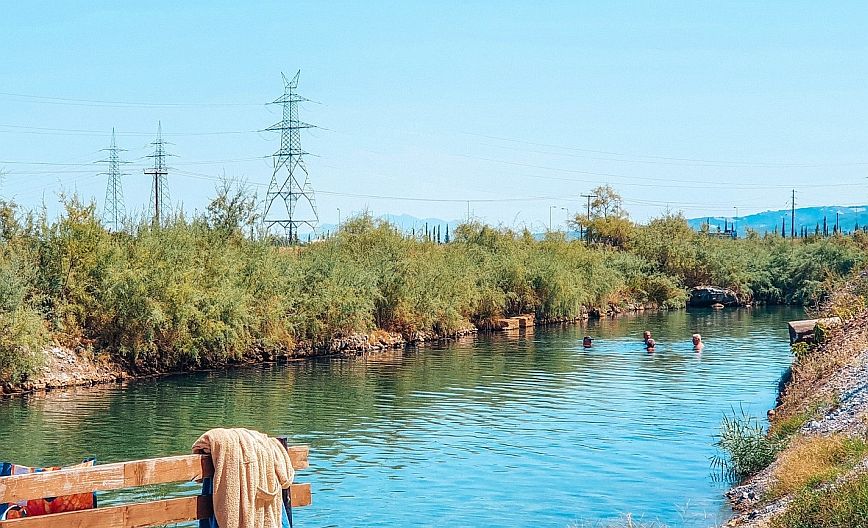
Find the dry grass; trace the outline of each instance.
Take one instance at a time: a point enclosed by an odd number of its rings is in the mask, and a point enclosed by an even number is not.
[[[796,361],[792,368],[792,380],[781,394],[781,404],[776,410],[775,423],[805,412],[812,406],[833,396],[825,385],[836,372],[853,363],[868,347],[868,311],[864,311],[839,327],[832,330],[827,341]]]
[[[572,523],[568,528],[667,528],[666,525],[658,521],[649,521],[635,520],[631,514],[627,514],[616,521],[599,521],[591,523]]]
[[[769,491],[770,498],[776,498],[812,488],[836,478],[853,467],[868,453],[868,443],[861,439],[848,437],[843,435],[816,437],[801,437],[794,441],[780,456],[772,474],[774,482]]]
[[[822,490],[812,490],[799,494],[787,510],[771,521],[772,528],[855,528],[868,526],[868,476],[861,475],[834,488]]]

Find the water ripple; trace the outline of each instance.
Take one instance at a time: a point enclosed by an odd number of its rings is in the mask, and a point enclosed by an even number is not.
[[[777,380],[789,361],[784,321],[801,316],[793,310],[769,310],[652,314],[574,327],[540,330],[528,336],[498,336],[448,345],[348,360],[328,358],[221,373],[206,373],[58,393],[0,402],[0,458],[27,464],[71,463],[91,454],[104,462],[187,452],[199,433],[216,426],[247,426],[275,434],[290,434],[295,442],[312,444],[311,468],[299,477],[314,484],[315,506],[296,513],[302,526],[568,526],[571,522],[609,519],[626,512],[676,525],[708,526],[724,513],[720,489],[708,478],[712,439],[722,414],[734,406],[759,414],[773,404]],[[195,494],[195,485],[106,495],[105,502],[161,496],[175,489]],[[654,355],[643,350],[639,337],[647,327],[660,343]],[[691,351],[689,337],[699,328],[707,343],[702,355]],[[588,350],[579,345],[585,332],[596,336],[595,347]]]

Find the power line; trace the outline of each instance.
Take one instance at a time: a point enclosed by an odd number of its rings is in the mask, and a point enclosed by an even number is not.
[[[322,190],[318,190],[316,194],[322,194],[346,197],[400,201],[426,202],[437,203],[459,203],[463,204],[467,202],[476,203],[493,203],[516,202],[551,200],[570,201],[562,195],[510,197],[506,198],[434,198],[390,195],[355,193]],[[182,170],[176,170],[175,172],[181,175],[193,178],[210,181],[220,182],[224,179],[204,174]],[[251,182],[247,185],[263,188],[267,185],[262,183]]]
[[[789,185],[758,185],[736,184],[725,182],[714,182],[690,180],[677,180],[669,178],[658,178],[596,172],[526,163],[469,155],[457,155],[462,157],[490,162],[543,170],[608,178],[621,178],[625,179],[658,182],[664,183],[647,184],[624,182],[617,182],[618,186],[650,187],[659,188],[663,187],[674,188],[690,188],[705,189],[709,187],[714,187],[730,189],[768,189],[789,188]],[[863,186],[862,182],[847,183],[804,184],[799,187],[838,187]],[[596,183],[596,180],[583,180],[572,178],[564,178],[527,174],[527,177],[583,183]],[[665,185],[665,183],[680,183],[677,185]],[[693,186],[683,185],[688,183],[698,184]]]
[[[765,168],[770,169],[813,168],[836,166],[866,166],[868,162],[858,162],[839,164],[808,164],[794,163],[790,164],[782,163],[778,164],[760,163],[750,164],[746,163],[704,161],[698,160],[694,161],[687,159],[683,161],[670,161],[654,159],[643,159],[604,157],[576,154],[572,152],[558,152],[542,150],[517,148],[513,145],[500,145],[482,142],[482,146],[508,150],[555,156],[564,156],[574,158],[621,163],[674,166],[685,167],[703,167],[716,168],[739,169]]]
[[[0,130],[3,133],[22,133],[42,135],[64,135],[87,136],[97,136],[101,137],[109,135],[104,131],[96,130],[42,127],[8,124],[0,124],[0,127],[14,129],[12,130]],[[259,133],[262,131],[256,130],[230,130],[232,131],[180,132],[164,134],[167,136],[204,136],[227,135],[235,135],[253,133]],[[150,136],[153,132],[126,132],[117,134],[121,136]]]
[[[46,166],[69,167],[82,167],[91,166],[95,163],[100,162],[71,162],[67,163],[57,162],[32,161],[10,160],[0,160],[0,165],[25,165]],[[177,165],[210,165],[228,163],[238,163],[250,161],[266,160],[272,156],[257,156],[255,157],[229,159],[188,161],[174,163]],[[136,161],[149,158],[147,155],[136,159]],[[19,172],[16,168],[14,172]],[[45,171],[47,174],[51,171]],[[83,173],[88,171],[79,171]]]
[[[628,154],[610,151],[551,144],[536,142],[525,140],[491,135],[463,132],[466,135],[516,143],[575,151],[623,157],[639,162],[639,158],[644,158],[680,162],[741,166],[748,167],[763,167],[767,168],[774,167],[790,168],[795,167],[818,167],[841,166],[861,166],[868,165],[868,162],[834,163],[801,163],[779,162],[754,162],[739,160],[715,160],[681,157],[677,157],[654,155],[644,155]],[[613,161],[629,161],[627,160],[609,160]]]
[[[187,102],[183,103],[158,103],[134,101],[123,101],[101,100],[43,96],[8,92],[0,92],[0,96],[24,99],[34,102],[46,104],[58,104],[76,106],[96,106],[119,107],[171,108],[172,107],[239,107],[262,106],[262,103],[206,103],[202,102],[198,103]]]

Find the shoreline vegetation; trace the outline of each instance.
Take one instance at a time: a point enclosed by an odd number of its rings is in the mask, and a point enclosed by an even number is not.
[[[468,221],[439,241],[429,235],[401,233],[396,227],[363,214],[344,222],[334,236],[302,245],[280,246],[260,231],[257,201],[240,185],[225,182],[205,211],[190,217],[181,212],[158,227],[147,221],[128,221],[121,232],[110,232],[100,222],[95,206],[66,196],[63,213],[51,221],[44,212],[25,211],[10,202],[0,202],[0,385],[6,393],[31,385],[56,363],[50,356],[83,358],[88,368],[133,377],[332,352],[397,346],[492,328],[496,318],[532,313],[540,323],[578,320],[587,316],[646,308],[684,308],[689,287],[712,285],[727,288],[754,303],[819,305],[839,279],[865,264],[868,233],[796,239],[750,233],[742,239],[722,238],[691,229],[681,214],[667,214],[641,226],[630,221],[613,189],[600,188],[589,218],[577,217],[574,224],[591,234],[588,240],[569,240],[564,232],[549,232],[540,241],[530,233]]]
[[[726,494],[738,514],[726,525],[750,528],[846,528],[865,525],[868,520],[868,271],[854,274],[836,287],[815,315],[840,317],[843,322],[833,328],[818,322],[812,343],[795,343],[793,365],[784,377],[776,408],[769,412],[769,426],[767,431],[758,418],[741,415],[725,419],[718,445],[725,455],[721,465],[730,472],[736,485]]]

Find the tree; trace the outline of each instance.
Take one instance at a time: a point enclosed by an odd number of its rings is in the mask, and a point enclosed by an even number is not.
[[[623,207],[623,201],[621,196],[609,184],[596,187],[591,193],[596,196],[591,202],[591,218],[603,218],[608,219],[609,217],[620,218],[627,218],[627,214]]]
[[[232,234],[240,234],[242,228],[251,228],[259,219],[256,206],[256,197],[250,191],[246,184],[240,181],[224,178],[216,188],[217,194],[207,206],[204,217],[209,228],[228,237]]]
[[[622,197],[609,185],[604,185],[593,189],[594,198],[590,204],[590,218],[578,213],[571,223],[575,228],[587,230],[589,240],[617,247],[624,247],[631,235],[634,227],[623,207]]]

